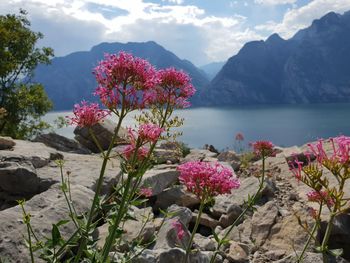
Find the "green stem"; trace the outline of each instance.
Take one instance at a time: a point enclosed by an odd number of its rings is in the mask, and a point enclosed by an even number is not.
[[[306,243],[305,244],[301,253],[298,257],[297,262],[297,263],[301,263],[303,259],[303,257],[312,239],[314,239],[314,235],[319,226],[320,216],[321,216],[323,201],[322,203],[321,201],[319,210],[315,224],[312,229],[311,233],[309,233],[309,236]]]
[[[62,191],[64,195],[66,202],[68,206],[69,212],[70,210],[70,215],[74,224],[76,227],[76,228],[80,230],[80,228],[76,220],[77,215],[74,213],[73,212],[70,201],[67,195],[66,190],[67,185],[66,184],[64,180],[63,173],[63,168],[61,163],[60,166],[60,170],[62,186]]]
[[[129,192],[130,185],[132,180],[132,176],[128,175],[127,181],[125,187],[120,205],[117,217],[114,223],[104,246],[102,256],[102,262],[107,262],[107,259],[111,248],[114,241],[117,230],[119,225],[121,221],[124,216],[124,211]]]
[[[327,253],[328,249],[328,243],[329,239],[333,226],[333,222],[335,215],[335,213],[332,213],[330,217],[329,221],[327,225],[326,231],[321,245],[321,249],[323,257],[323,261],[324,263],[328,263],[328,257]]]
[[[27,228],[28,240],[29,249],[31,260],[32,263],[36,262],[34,260],[34,258],[32,244],[30,229],[30,215],[25,212],[23,201],[19,203],[22,209],[23,214],[24,218],[24,222],[25,222]]]
[[[254,195],[248,202],[247,206],[245,208],[232,224],[228,230],[218,244],[214,254],[211,258],[210,263],[214,263],[217,256],[219,252],[221,247],[225,242],[224,242],[233,229],[236,225],[243,217],[247,212],[255,203],[258,196],[260,195],[264,185],[265,171],[265,156],[263,156],[262,161],[262,176],[259,183],[259,187],[257,191]]]
[[[204,208],[205,202],[205,200],[203,199],[200,204],[198,215],[196,219],[195,225],[192,232],[188,245],[187,244],[185,259],[184,263],[186,263],[188,262],[189,254],[190,254],[193,242],[194,236],[198,228],[200,221],[201,216]]]
[[[125,116],[125,110],[124,105],[121,110],[120,119],[119,117],[118,123],[109,146],[106,153],[104,155],[103,161],[100,172],[99,178],[97,182],[97,185],[93,201],[91,206],[87,223],[85,233],[86,234],[82,236],[82,239],[76,256],[74,262],[75,263],[79,262],[79,258],[80,259],[84,249],[85,249],[87,241],[87,236],[89,235],[90,229],[93,219],[99,196],[102,187],[103,179],[109,158],[109,156],[114,145],[116,139],[118,135],[123,119]]]

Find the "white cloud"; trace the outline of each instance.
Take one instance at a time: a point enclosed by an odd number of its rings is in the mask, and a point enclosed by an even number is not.
[[[299,8],[293,8],[288,10],[285,14],[281,23],[277,23],[273,21],[270,21],[262,25],[256,26],[255,29],[260,30],[264,30],[281,34],[285,38],[289,38],[294,35],[297,31],[310,25],[314,19],[320,18],[327,13],[332,11],[340,13],[350,10],[350,0],[313,0],[313,1]]]
[[[154,40],[180,57],[188,59],[197,64],[203,64],[213,61],[225,60],[237,52],[246,41],[254,40],[262,37],[253,31],[246,29],[245,23],[246,18],[238,15],[226,16],[220,16],[208,15],[205,10],[193,5],[173,5],[185,2],[181,0],[169,0],[161,4],[152,3],[141,0],[41,0],[9,0],[8,2],[0,1],[0,13],[16,12],[19,7],[26,9],[29,13],[34,30],[41,31],[45,36],[43,44],[54,47],[56,55],[64,55],[71,52],[90,49],[92,45],[105,41],[113,42],[144,41]],[[113,10],[113,8],[126,11],[116,16],[105,16],[97,10]],[[97,6],[102,7],[95,10],[90,9]]]
[[[184,3],[184,0],[162,0],[162,2],[167,2],[177,4],[179,5]]]
[[[254,2],[258,4],[269,5],[280,5],[289,4],[293,4],[297,2],[297,0],[255,0]]]

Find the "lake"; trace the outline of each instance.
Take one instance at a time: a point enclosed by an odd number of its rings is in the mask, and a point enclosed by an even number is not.
[[[227,147],[232,148],[234,143],[234,137],[237,132],[243,132],[246,143],[258,140],[271,140],[275,145],[284,146],[301,145],[307,142],[315,140],[319,138],[326,138],[342,134],[346,135],[350,135],[350,123],[349,118],[350,108],[350,104],[328,104],[294,105],[254,106],[234,108],[196,108],[175,111],[177,115],[185,119],[184,125],[180,130],[184,133],[179,139],[187,144],[191,147],[201,147],[205,144],[213,144],[217,149],[221,150]],[[58,116],[65,116],[71,114],[71,112],[50,112],[43,118],[51,124]],[[56,131],[60,134],[73,139],[73,127],[67,127]],[[133,118],[135,113],[127,117],[123,126],[132,126],[135,122]]]

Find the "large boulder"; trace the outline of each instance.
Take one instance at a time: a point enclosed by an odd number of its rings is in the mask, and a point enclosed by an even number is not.
[[[93,152],[96,153],[100,152],[99,148],[98,148],[93,139],[89,131],[89,128],[93,132],[97,139],[102,149],[103,150],[107,150],[111,142],[113,137],[116,124],[109,120],[107,120],[98,123],[90,128],[84,127],[76,127],[74,131],[75,138],[79,143]],[[127,144],[127,132],[125,128],[120,128],[119,133],[113,145]]]
[[[83,147],[81,144],[74,140],[65,137],[55,133],[48,133],[46,134],[41,134],[36,137],[33,141],[35,142],[39,142],[43,143],[47,146],[63,152],[69,152],[81,154],[89,154],[92,152],[88,149]]]
[[[45,236],[50,236],[51,234],[52,225],[63,219],[68,219],[69,211],[64,197],[59,186],[57,185],[40,194],[36,195],[25,203],[26,212],[31,215],[31,223],[35,233],[39,238],[43,240]],[[0,212],[0,258],[5,258],[10,262],[30,262],[30,259],[28,249],[25,244],[26,230],[22,220],[23,217],[21,209],[18,205]],[[93,195],[92,191],[82,186],[72,186],[71,191],[74,205],[78,213],[86,212],[90,206]],[[75,227],[73,223],[70,223],[60,227],[62,236],[66,238],[75,231]],[[37,260],[36,260],[36,262],[42,262]]]

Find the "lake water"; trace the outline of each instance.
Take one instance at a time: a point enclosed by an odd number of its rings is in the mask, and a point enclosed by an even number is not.
[[[346,135],[350,135],[350,104],[315,104],[311,105],[286,105],[232,108],[196,108],[176,111],[177,115],[185,119],[184,125],[181,129],[184,135],[178,139],[193,147],[201,147],[205,144],[211,144],[220,150],[227,147],[232,148],[234,141],[234,137],[237,132],[243,132],[246,143],[258,140],[270,140],[276,145],[284,146],[301,145],[307,142],[315,140],[319,138],[326,138],[342,134]],[[44,119],[51,123],[59,116],[66,116],[71,112],[51,112],[46,115]],[[73,135],[73,127],[65,127],[56,132],[72,139]],[[135,123],[132,113],[125,121],[124,126],[129,126]]]

